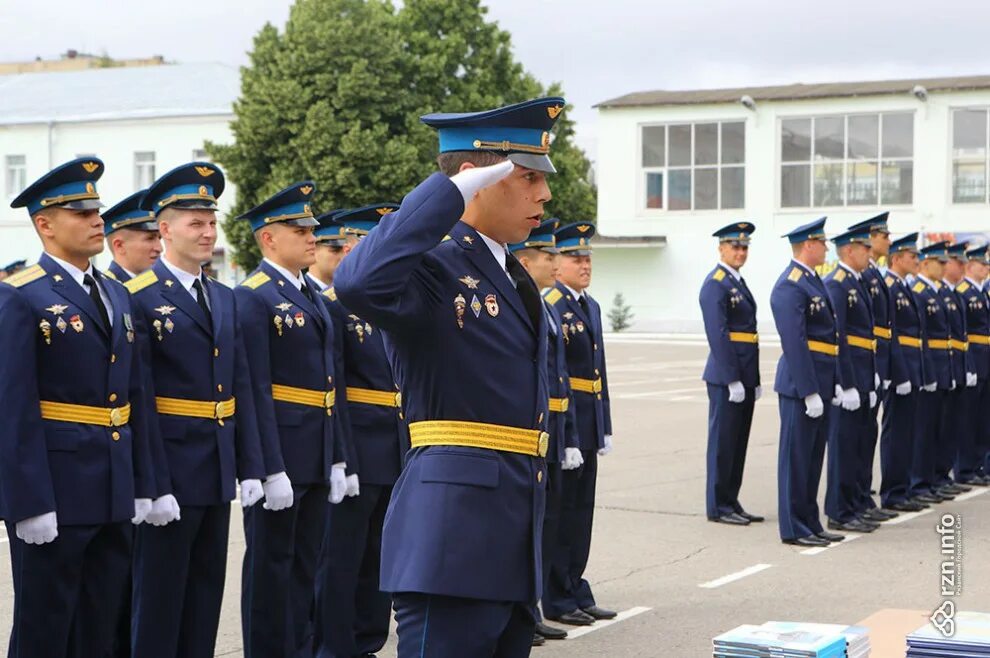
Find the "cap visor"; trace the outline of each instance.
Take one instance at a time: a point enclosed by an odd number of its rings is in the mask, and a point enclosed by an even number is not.
[[[531,154],[527,153],[509,153],[507,158],[515,164],[526,168],[547,173],[555,173],[557,172],[548,155]]]
[[[592,256],[592,249],[575,249],[573,250],[562,250],[558,253],[565,256]]]
[[[190,200],[179,200],[165,207],[170,207],[193,210],[218,210],[216,203],[208,200],[199,200],[194,199]]]
[[[83,200],[72,201],[64,204],[60,204],[59,207],[61,207],[72,210],[90,210],[103,208],[104,204],[98,199],[85,199]]]
[[[281,223],[292,226],[303,227],[314,227],[319,226],[319,222],[315,218],[311,217],[304,217],[296,219],[288,220],[279,223]]]

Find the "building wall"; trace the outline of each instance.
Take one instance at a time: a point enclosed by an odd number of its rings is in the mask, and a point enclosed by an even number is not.
[[[732,221],[747,220],[757,225],[743,274],[757,298],[762,331],[774,329],[768,300],[771,288],[791,257],[787,241],[778,237],[801,224],[827,214],[826,232],[833,236],[855,222],[890,209],[890,226],[895,235],[913,231],[983,231],[990,227],[990,211],[986,204],[952,204],[951,112],[954,108],[990,106],[990,91],[930,94],[926,103],[907,93],[895,96],[823,99],[814,101],[758,103],[754,112],[739,104],[599,109],[598,231],[607,236],[666,236],[666,247],[652,249],[653,255],[638,254],[630,258],[627,249],[598,249],[592,291],[607,313],[615,292],[622,291],[636,316],[633,331],[702,331],[697,295],[702,281],[717,260],[717,245],[710,233]],[[909,206],[869,206],[811,209],[780,208],[780,119],[844,113],[914,111],[914,166],[913,203]],[[640,125],[654,123],[698,122],[708,120],[743,120],[746,125],[745,209],[709,211],[665,211],[642,209],[643,181],[640,166]]]
[[[54,166],[83,155],[96,155],[104,161],[107,169],[97,185],[102,199],[108,208],[135,191],[135,151],[151,151],[155,152],[155,173],[157,177],[176,166],[190,161],[207,140],[219,143],[229,143],[233,140],[229,127],[232,115],[206,117],[159,118],[143,120],[61,123],[51,125],[20,125],[0,126],[0,254],[0,265],[23,257],[33,262],[42,250],[24,209],[13,209],[8,206],[12,197],[6,186],[5,155],[26,155],[27,183],[31,183]],[[234,202],[236,191],[229,183],[219,203],[221,219]],[[242,277],[231,268],[233,263],[216,263],[224,280],[233,281]],[[97,266],[104,267],[110,262],[109,250],[97,257]],[[218,248],[226,248],[226,243],[221,231]]]

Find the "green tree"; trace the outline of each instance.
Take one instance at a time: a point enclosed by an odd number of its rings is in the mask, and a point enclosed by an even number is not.
[[[208,151],[238,189],[237,202],[223,226],[239,265],[249,271],[260,259],[248,225],[232,218],[295,181],[311,179],[317,183],[316,207],[321,210],[398,200],[435,169],[436,135],[418,121],[420,115],[435,111],[468,111],[521,101],[544,93],[540,84],[513,59],[510,34],[485,19],[486,10],[478,0],[408,0],[399,12],[386,0],[296,0],[283,32],[268,23],[255,37],[249,65],[241,71],[241,95],[234,107],[233,144],[207,144]],[[553,179],[554,200],[548,210],[568,219],[591,219],[594,212],[594,192],[587,183],[588,160],[572,143],[573,127],[563,114],[555,131],[553,158],[561,172]]]
[[[613,300],[612,307],[608,314],[612,331],[617,333],[629,328],[634,317],[630,307],[625,302],[624,297],[621,292],[617,292]]]

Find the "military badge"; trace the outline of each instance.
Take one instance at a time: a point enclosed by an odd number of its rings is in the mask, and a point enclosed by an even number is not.
[[[302,328],[305,324],[305,315],[301,312],[297,312],[294,317],[295,321],[297,327]]]
[[[77,333],[81,333],[84,329],[84,324],[79,314],[77,314],[70,317],[69,322],[72,327]]]
[[[54,315],[59,316],[68,308],[67,305],[55,304],[45,309],[45,310]]]
[[[567,320],[569,320],[574,317],[573,313],[568,311],[563,314],[563,318]]]
[[[493,294],[488,294],[485,299],[485,307],[488,313],[492,317],[497,317],[499,313],[499,308],[496,296]]]
[[[851,307],[855,306],[858,302],[858,297],[857,290],[853,289],[848,290],[847,300],[848,306]]]
[[[367,321],[364,326],[366,334],[371,335],[373,331],[373,329],[369,322],[368,324]]]
[[[363,344],[364,338],[364,329],[363,325],[359,323],[355,323],[354,327],[358,338],[359,342]]]
[[[293,317],[288,314],[286,314],[284,318],[285,325],[289,328],[293,327],[295,323]]]
[[[569,342],[569,326],[567,323],[563,323],[561,326],[562,334],[566,344]]]
[[[48,320],[43,318],[39,324],[39,328],[42,334],[46,344],[51,345],[51,325]]]
[[[581,322],[580,320],[576,323],[576,327],[578,331],[579,332],[584,332],[585,330],[585,325],[582,320]]]
[[[283,302],[275,306],[276,309],[282,312],[285,312],[289,310],[292,306],[292,304],[287,302]]]
[[[466,235],[462,237],[464,242],[469,244],[473,244],[473,239],[470,235]]]
[[[173,285],[173,281],[169,279],[168,279],[164,282],[166,286],[167,287],[172,287]]]
[[[276,315],[273,319],[273,323],[276,329],[278,337],[281,337],[283,332],[282,328],[283,324],[283,320],[280,316]]]
[[[160,319],[155,319],[152,324],[152,325],[155,330],[159,341],[163,340],[162,329],[162,323]]]
[[[809,305],[809,309],[812,314],[816,313],[820,311],[824,308],[825,304],[821,296],[813,296]]]
[[[473,294],[470,306],[477,319],[480,317],[480,313],[482,309],[482,305],[476,294],[475,296]]]
[[[165,322],[164,323],[164,328],[170,333],[172,333],[175,327],[174,322],[170,319],[172,318],[166,318]]]
[[[158,313],[164,316],[168,316],[175,311],[175,307],[167,305],[164,305],[153,309]]]
[[[63,279],[62,275],[56,274],[52,277],[55,282],[61,282]]]
[[[466,301],[462,294],[458,294],[454,300],[456,321],[459,328],[463,329],[464,325],[464,317],[466,305]]]
[[[470,289],[473,290],[477,289],[480,282],[480,280],[475,279],[468,275],[466,275],[458,279],[458,280]]]
[[[126,332],[126,338],[129,343],[133,343],[135,336],[133,324],[131,317],[129,313],[124,313],[123,316],[124,324]]]
[[[68,326],[66,322],[63,317],[59,316],[56,321],[56,326],[61,333],[65,333]]]

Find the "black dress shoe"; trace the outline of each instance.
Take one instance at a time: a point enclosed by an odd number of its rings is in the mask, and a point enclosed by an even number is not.
[[[829,542],[839,542],[844,540],[845,536],[834,533],[830,533],[824,530],[814,535]]]
[[[567,638],[567,631],[547,625],[541,622],[537,622],[535,629],[536,633],[549,640],[561,640]]]
[[[929,505],[911,501],[905,501],[890,504],[885,506],[884,510],[892,510],[900,512],[917,512],[927,508]]]
[[[859,519],[854,519],[847,522],[839,522],[829,519],[828,524],[828,529],[865,533],[870,533],[877,529],[879,525]]]
[[[532,646],[541,646],[545,644],[546,640],[543,636],[535,632],[532,641]]]
[[[912,499],[911,498],[912,502],[927,504],[937,504],[945,501],[943,498],[932,494],[919,494]]]
[[[972,486],[967,485],[959,482],[955,482],[949,485],[949,486],[954,489],[956,493],[967,493],[972,491]]]
[[[900,515],[897,512],[887,511],[879,509],[869,509],[862,514],[861,517],[867,520],[877,522],[883,522],[895,518]]]
[[[763,522],[766,520],[763,516],[751,514],[745,511],[738,511],[737,514],[751,522],[757,523],[759,522]]]
[[[965,492],[965,490],[958,488],[957,485],[951,484],[945,484],[934,488],[935,493],[944,496],[952,496],[953,498],[958,495]]]
[[[552,621],[569,625],[580,626],[585,626],[592,625],[596,619],[578,609],[561,615],[558,617],[554,617],[546,616],[546,619]]]
[[[958,481],[958,484],[971,487],[980,487],[987,486],[988,482],[983,476],[979,475],[975,475],[967,479]]]
[[[750,520],[734,512],[719,517],[708,519],[713,522],[722,523],[733,525],[749,525]]]
[[[617,616],[616,612],[602,608],[596,605],[585,608],[581,608],[582,612],[596,620],[606,620],[613,619]]]
[[[793,539],[786,539],[782,540],[784,544],[808,547],[823,547],[827,546],[831,543],[817,536],[813,535],[811,536],[801,537]]]

